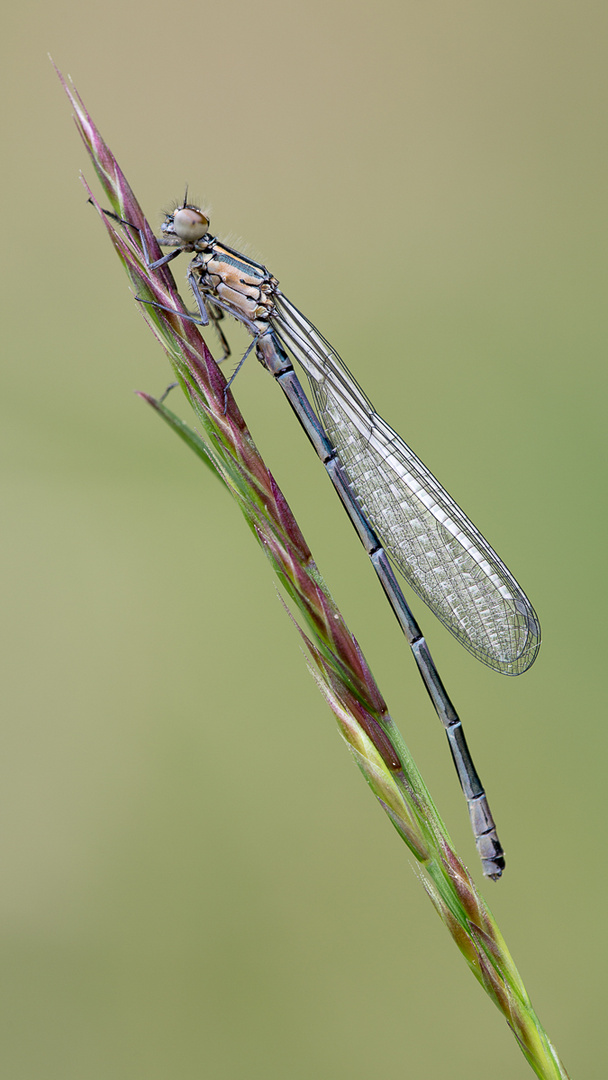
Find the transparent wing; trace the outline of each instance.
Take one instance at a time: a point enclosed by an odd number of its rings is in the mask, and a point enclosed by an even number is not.
[[[469,519],[412,450],[377,413],[336,352],[307,319],[277,290],[273,329],[307,372],[318,412],[330,440],[336,450],[362,508],[384,546],[412,588],[463,645],[488,666],[507,674],[520,674],[534,662],[540,645],[540,624],[532,606],[509,570]]]

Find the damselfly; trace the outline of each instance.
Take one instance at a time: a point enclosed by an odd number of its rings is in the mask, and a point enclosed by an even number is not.
[[[540,645],[540,625],[532,605],[508,569],[470,520],[406,443],[378,414],[334,349],[279,289],[277,280],[262,266],[210,235],[208,217],[187,199],[165,218],[157,243],[174,249],[157,260],[150,260],[144,236],[140,233],[145,259],[151,271],[165,265],[182,252],[194,253],[186,273],[199,311],[192,319],[202,325],[214,322],[227,356],[230,350],[218,322],[224,311],[242,323],[252,336],[258,359],[276,378],[325,467],[366,550],[415,657],[422,678],[444,727],[470,815],[473,832],[485,875],[497,880],[506,862],[481,781],[472,762],[459,718],[443,685],[424,638],[396,580],[387,552],[412,588],[459,641],[480,660],[497,671],[513,675],[522,673],[534,662]],[[293,356],[308,375],[316,410],[309,403],[288,356]]]

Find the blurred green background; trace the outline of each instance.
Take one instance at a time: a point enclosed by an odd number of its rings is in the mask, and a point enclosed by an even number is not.
[[[165,357],[144,326],[115,257],[77,179],[80,167],[94,179],[46,52],[71,76],[154,223],[185,187],[212,209],[212,230],[269,265],[287,294],[334,343],[380,410],[429,464],[504,557],[539,610],[545,640],[536,666],[521,679],[500,678],[470,657],[417,601],[414,605],[465,725],[507,851],[508,871],[499,885],[481,883],[542,1019],[574,1077],[604,1075],[606,839],[605,580],[606,7],[591,2],[283,2],[206,4],[25,3],[6,11],[2,62],[5,357],[2,393],[4,549],[1,797],[2,1074],[13,1080],[359,1078],[531,1076],[507,1027],[469,973],[411,871],[411,860],[361,780],[306,669],[298,638],[280,606],[268,566],[226,493],[131,391],[161,392],[169,378]],[[327,480],[271,378],[251,359],[236,383],[236,397],[365,653],[467,865],[481,879],[463,802],[442,733],[389,608]],[[234,327],[235,357],[245,340]]]

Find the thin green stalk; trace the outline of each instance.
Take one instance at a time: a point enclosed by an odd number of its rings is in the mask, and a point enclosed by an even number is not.
[[[176,417],[163,402],[141,395],[227,487],[237,501],[248,524],[266,554],[298,616],[297,628],[308,650],[311,670],[338,722],[339,728],[366,780],[417,861],[423,885],[473,973],[505,1017],[533,1071],[544,1080],[567,1080],[566,1072],[532,1008],[531,1003],[493,917],[455,851],[442,820],[377,687],[359,647],[333,601],[285,499],[262,460],[222,374],[207,349],[199,331],[188,318],[169,269],[149,272],[136,230],[122,228],[106,216],[86,184],[87,191],[138,296],[170,308],[170,312],[141,303],[138,308],[167,353],[177,379],[207,437],[203,438]],[[154,236],[128,183],[78,96],[58,72],[75,112],[76,123],[112,211],[144,232],[151,257],[159,255]]]

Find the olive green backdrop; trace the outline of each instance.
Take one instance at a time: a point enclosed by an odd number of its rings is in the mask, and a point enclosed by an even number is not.
[[[4,1075],[11,1080],[278,1080],[471,1077],[513,1080],[531,1075],[505,1024],[470,974],[419,885],[405,849],[365,787],[306,668],[297,635],[282,610],[268,566],[227,494],[131,391],[161,392],[169,378],[165,358],[144,325],[113,252],[77,181],[80,167],[94,179],[46,53],[71,75],[153,221],[185,188],[213,209],[212,229],[269,265],[290,297],[337,347],[377,406],[439,476],[511,566],[539,611],[545,640],[535,668],[517,680],[484,670],[416,601],[414,605],[466,727],[508,853],[503,881],[482,885],[543,1021],[575,1078],[605,1076],[606,742],[605,704],[606,10],[592,2],[292,2],[45,4],[24,0],[5,15],[2,64],[3,162],[3,583],[0,936]],[[236,397],[377,677],[468,866],[481,877],[445,739],[377,582],[316,459],[269,376],[251,358],[235,384]],[[246,341],[234,326],[235,356]]]

